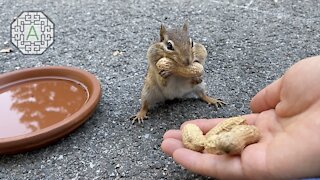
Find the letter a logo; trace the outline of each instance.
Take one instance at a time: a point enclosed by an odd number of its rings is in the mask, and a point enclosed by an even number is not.
[[[11,24],[11,41],[13,45],[19,49],[22,54],[35,54],[40,55],[53,44],[55,35],[54,30],[54,24],[43,12],[39,11],[23,11]]]
[[[28,41],[30,36],[35,36],[36,39],[39,40],[37,33],[33,25],[32,25],[29,30],[27,37],[27,39]]]

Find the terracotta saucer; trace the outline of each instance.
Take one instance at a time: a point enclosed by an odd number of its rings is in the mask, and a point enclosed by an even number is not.
[[[56,80],[60,82],[66,81],[66,82],[75,83],[75,85],[68,89],[72,91],[78,91],[74,89],[76,85],[83,88],[81,92],[85,92],[83,103],[72,102],[67,101],[78,98],[71,96],[64,92],[69,90],[62,89],[63,94],[67,97],[59,99],[59,103],[64,104],[64,102],[60,99],[66,99],[66,103],[68,103],[69,108],[79,107],[73,113],[69,113],[68,116],[64,117],[60,120],[42,128],[35,128],[39,122],[27,121],[27,127],[33,131],[24,134],[20,134],[12,136],[2,136],[0,131],[0,154],[14,154],[27,151],[47,145],[65,136],[77,128],[89,118],[93,114],[101,96],[101,90],[99,81],[97,80],[95,76],[81,69],[69,67],[52,66],[50,67],[30,68],[11,72],[0,75],[0,93],[6,93],[6,89],[38,80]],[[36,117],[40,112],[34,107],[42,107],[38,103],[37,106],[32,105],[32,112],[27,115],[31,118],[30,114]],[[0,123],[2,118],[7,119],[13,118],[11,114],[0,114]],[[43,96],[52,100],[55,95],[53,91],[48,91],[51,96]],[[58,109],[52,107],[45,110],[51,113]],[[8,132],[10,132],[10,123],[6,123]],[[9,109],[17,108],[16,106],[10,104]],[[54,87],[54,81],[47,83]],[[40,91],[35,91],[33,95],[38,95]],[[45,118],[41,121],[47,121],[46,116],[40,116]],[[24,102],[20,100],[18,104],[20,105]],[[25,118],[22,123],[22,124],[26,125]],[[25,94],[21,93],[16,96],[22,96]],[[64,109],[64,113],[69,111]],[[0,108],[3,107],[0,102]]]

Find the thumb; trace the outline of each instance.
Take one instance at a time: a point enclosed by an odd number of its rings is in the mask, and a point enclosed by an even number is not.
[[[275,109],[276,105],[280,102],[280,92],[282,81],[283,78],[281,76],[281,78],[275,81],[263,89],[259,92],[251,99],[250,106],[252,112],[257,113],[271,109]]]

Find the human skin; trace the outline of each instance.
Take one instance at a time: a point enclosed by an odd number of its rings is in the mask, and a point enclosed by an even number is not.
[[[241,156],[215,155],[196,152],[183,147],[180,130],[170,130],[165,133],[161,148],[167,155],[172,156],[175,161],[184,167],[196,173],[221,179],[288,179],[314,177],[320,176],[320,68],[320,55],[302,60],[292,66],[282,77],[263,89],[254,96],[251,101],[250,106],[253,113],[248,115],[244,115],[248,123],[256,126],[260,131],[261,135],[261,139],[258,143],[250,145],[244,149]],[[205,133],[224,119],[218,119],[186,121],[181,127],[188,123],[193,123],[198,125],[202,130]]]

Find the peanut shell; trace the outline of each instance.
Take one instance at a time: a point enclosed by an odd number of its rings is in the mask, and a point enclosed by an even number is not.
[[[245,147],[251,144],[258,142],[260,138],[260,134],[258,129],[252,125],[247,125],[243,117],[233,117],[223,121],[218,124],[213,128],[204,136],[200,128],[193,124],[187,124],[182,130],[182,140],[184,145],[189,149],[197,151],[203,151],[208,153],[220,155],[224,154],[237,155],[241,153]]]
[[[218,124],[208,132],[206,133],[206,137],[213,135],[213,134],[216,135],[222,132],[229,131],[234,127],[238,125],[245,124],[245,118],[244,118],[240,116],[236,117],[233,117],[226,119]]]
[[[182,130],[182,139],[184,146],[191,150],[197,151],[199,152],[203,150],[204,148],[205,137],[204,137],[203,133],[199,127],[193,124],[186,124]]]
[[[198,77],[202,76],[204,72],[204,68],[203,67],[200,63],[196,62],[188,66],[179,66],[177,63],[170,59],[166,58],[161,58],[156,64],[157,68],[161,70],[167,70],[171,72],[176,75],[188,78],[194,77]]]
[[[218,135],[216,135],[214,140],[215,144],[213,147],[209,147],[209,144],[205,147],[207,152],[214,151],[215,151],[215,154],[225,154],[236,155],[241,154],[241,153],[245,147],[251,144],[258,142],[260,138],[260,134],[258,130],[255,126],[249,125],[238,125],[233,128],[229,131],[227,132],[223,132]]]

